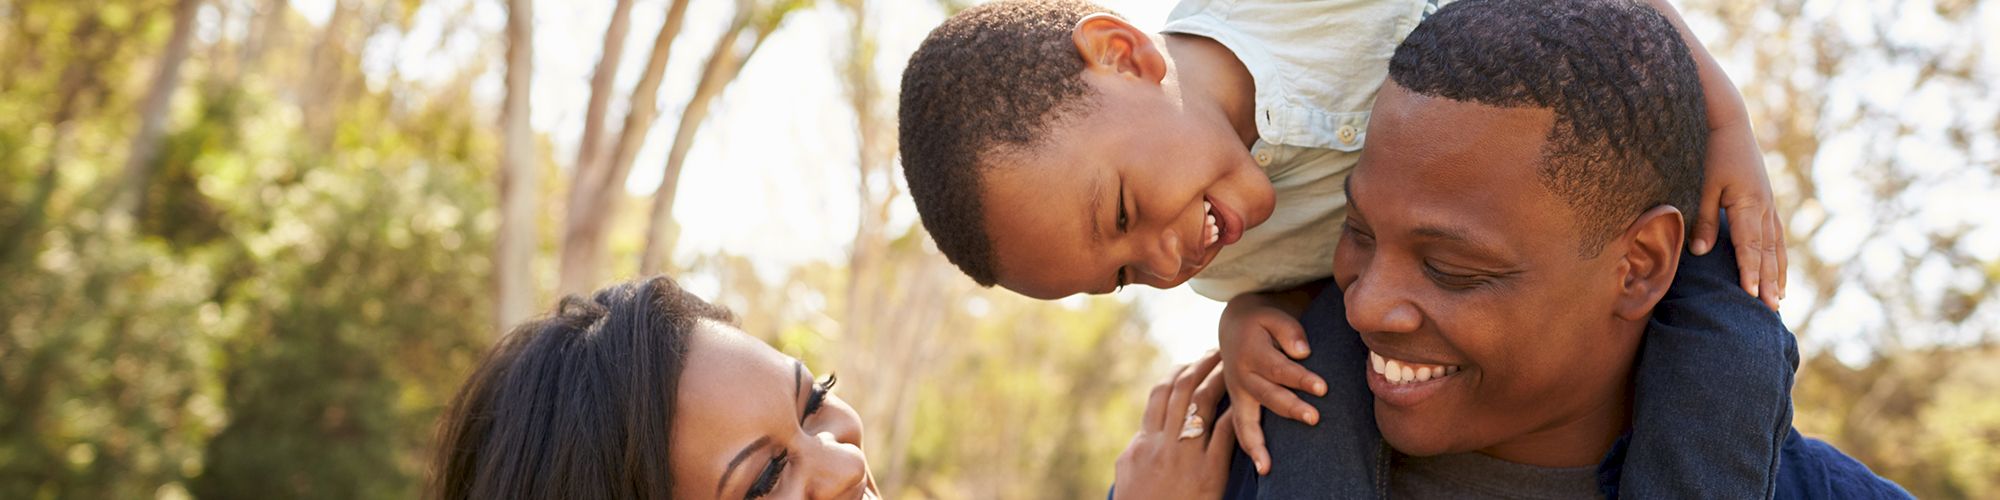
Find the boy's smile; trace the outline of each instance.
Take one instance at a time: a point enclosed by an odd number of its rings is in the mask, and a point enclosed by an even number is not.
[[[1205,268],[1225,246],[1240,241],[1244,232],[1266,221],[1274,211],[1275,193],[1267,175],[1253,160],[1245,143],[1256,140],[1246,115],[1251,102],[1248,73],[1226,50],[1211,40],[1189,37],[1155,38],[1112,16],[1091,16],[1078,25],[1076,39],[1087,66],[1082,77],[1092,90],[1085,103],[1048,127],[1046,140],[990,154],[996,163],[982,178],[983,215],[994,251],[998,285],[1031,297],[1048,300],[1078,293],[1108,293],[1133,282],[1166,289],[1181,285]],[[1161,48],[1170,49],[1179,61],[1222,70],[1175,77],[1174,63],[1162,55]]]

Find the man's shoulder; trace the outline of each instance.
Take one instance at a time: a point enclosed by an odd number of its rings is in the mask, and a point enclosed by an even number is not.
[[[1831,445],[1822,441],[1804,437],[1794,429],[1782,445],[1775,497],[1781,499],[1811,499],[1830,498],[1853,499],[1891,499],[1914,498],[1898,485],[1873,473],[1867,466],[1843,453]]]

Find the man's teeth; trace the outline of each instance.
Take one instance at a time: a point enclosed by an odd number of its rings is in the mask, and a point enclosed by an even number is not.
[[[1393,384],[1402,384],[1419,383],[1452,375],[1458,372],[1462,368],[1454,366],[1419,365],[1386,358],[1371,351],[1370,356],[1371,369],[1376,373],[1381,375]]]

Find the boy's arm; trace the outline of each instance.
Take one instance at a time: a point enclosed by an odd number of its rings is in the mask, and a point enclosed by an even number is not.
[[[1787,260],[1782,223],[1742,97],[1719,64],[1691,32],[1675,8],[1666,0],[1648,0],[1649,4],[1664,15],[1679,31],[1697,64],[1710,130],[1702,195],[1698,218],[1689,248],[1695,255],[1706,255],[1714,246],[1720,226],[1721,209],[1726,209],[1740,265],[1739,285],[1774,311],[1785,294]]]
[[[1220,321],[1219,338],[1226,383],[1232,403],[1243,409],[1234,413],[1238,445],[1251,457],[1259,474],[1269,473],[1271,461],[1261,430],[1261,409],[1268,407],[1278,415],[1312,425],[1318,422],[1319,414],[1291,391],[1296,390],[1324,396],[1327,383],[1296,362],[1311,352],[1298,319],[1330,280],[1324,279],[1286,289],[1245,294],[1230,300]]]

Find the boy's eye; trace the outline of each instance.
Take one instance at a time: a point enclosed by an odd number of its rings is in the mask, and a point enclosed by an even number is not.
[[[1124,232],[1128,229],[1129,219],[1125,201],[1125,193],[1121,182],[1118,195],[1116,222],[1116,227],[1120,232]]]

